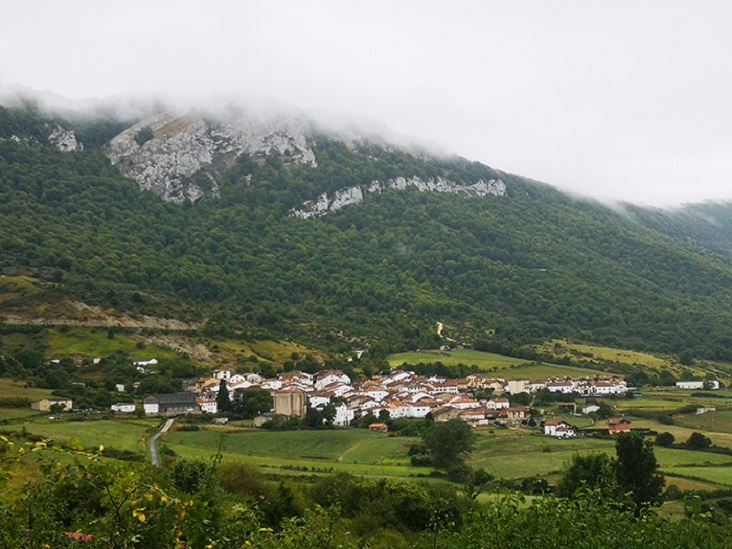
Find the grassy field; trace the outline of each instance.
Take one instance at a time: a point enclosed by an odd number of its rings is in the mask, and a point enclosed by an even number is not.
[[[152,358],[165,359],[174,359],[178,357],[176,353],[167,349],[147,345],[141,349],[137,344],[145,340],[140,336],[123,332],[116,333],[114,338],[110,339],[107,330],[102,328],[92,328],[74,327],[61,329],[55,328],[49,328],[46,333],[46,340],[48,347],[47,358],[60,358],[66,356],[79,355],[91,358],[108,356],[118,351],[124,351],[134,360],[143,360]]]
[[[535,348],[540,352],[550,353],[559,358],[569,358],[575,361],[580,361],[609,363],[614,362],[627,365],[644,367],[654,370],[666,369],[678,376],[685,369],[701,376],[710,372],[721,378],[729,378],[732,373],[732,364],[715,361],[697,361],[691,366],[682,366],[675,356],[662,356],[640,352],[599,346],[574,343],[564,340],[551,340]]]
[[[702,414],[689,414],[677,417],[676,421],[678,425],[694,430],[708,432],[715,432],[732,434],[732,410],[709,412]]]
[[[246,342],[234,340],[217,340],[210,343],[211,347],[215,347],[213,352],[233,357],[254,356],[261,360],[265,360],[273,363],[279,365],[290,359],[293,353],[298,353],[301,357],[307,354],[311,354],[319,358],[321,353],[290,341],[281,341],[265,340],[250,342]]]
[[[419,469],[410,467],[407,450],[417,439],[402,437],[389,437],[385,434],[353,429],[344,430],[272,432],[253,430],[234,430],[222,428],[204,428],[199,431],[173,431],[165,435],[165,443],[179,455],[186,457],[204,459],[211,457],[221,444],[223,457],[228,460],[241,460],[270,468],[305,467],[320,469],[331,469],[358,474],[365,474],[406,477],[426,473],[430,469]]]
[[[677,443],[684,443],[694,431],[700,431],[700,429],[691,428],[680,424],[672,425],[663,425],[654,420],[637,418],[632,421],[631,427],[635,429],[651,429],[660,432],[668,432],[675,436]],[[723,432],[707,430],[703,430],[702,432],[711,439],[713,444],[723,447],[732,448],[732,434]],[[681,416],[685,418],[689,416]]]
[[[565,463],[576,453],[598,452],[607,453],[614,452],[612,441],[589,439],[578,439],[560,440],[526,432],[507,430],[496,430],[492,432],[481,429],[478,432],[478,441],[469,463],[474,467],[483,468],[489,473],[499,478],[516,479],[539,475],[543,476],[561,470]]]
[[[32,401],[36,401],[51,396],[51,391],[47,389],[43,389],[30,387],[25,387],[24,383],[5,378],[0,378],[0,398],[9,398],[14,397],[27,398]]]
[[[666,474],[666,486],[674,485],[683,490],[689,490],[712,491],[724,488],[724,486],[719,484],[703,481],[672,476]],[[668,474],[668,469],[664,471]]]
[[[689,477],[694,479],[698,479],[719,485],[723,485],[727,487],[732,486],[732,466],[719,466],[717,467],[672,467],[663,469],[663,472],[671,473],[680,477]]]
[[[438,362],[448,365],[464,364],[470,366],[474,365],[484,372],[492,372],[505,379],[527,379],[534,380],[552,377],[577,377],[591,375],[605,375],[605,373],[589,369],[549,364],[535,365],[524,360],[491,353],[482,352],[466,349],[460,349],[452,351],[424,351],[392,354],[387,357],[389,364],[395,368],[401,367],[403,363],[412,364]]]
[[[35,416],[36,417],[44,415],[43,413],[29,408],[0,408],[0,421],[5,421],[9,422],[13,421],[24,420]]]
[[[44,436],[60,443],[67,443],[73,440],[78,440],[81,445],[87,448],[102,446],[135,452],[143,450],[142,439],[146,432],[158,425],[158,421],[142,420],[105,420],[80,422],[60,421],[52,421],[45,418],[31,422],[25,422],[22,426],[28,433]],[[10,429],[18,430],[21,426],[11,424]]]

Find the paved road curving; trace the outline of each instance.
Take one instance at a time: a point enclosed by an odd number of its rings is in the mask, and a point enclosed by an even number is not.
[[[176,418],[169,418],[156,434],[151,437],[148,442],[152,464],[159,467],[159,456],[157,446],[157,441],[164,433],[168,431],[174,422]]]

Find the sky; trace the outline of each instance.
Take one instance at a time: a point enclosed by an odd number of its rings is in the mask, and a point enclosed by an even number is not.
[[[37,0],[5,3],[0,21],[0,93],[20,87],[59,94],[73,100],[127,96],[168,96],[182,101],[222,96],[267,98],[303,109],[376,119],[397,133],[436,143],[459,155],[584,196],[664,207],[691,202],[732,199],[732,2],[657,0],[560,0],[492,1],[370,0],[366,1],[128,0],[121,2]]]

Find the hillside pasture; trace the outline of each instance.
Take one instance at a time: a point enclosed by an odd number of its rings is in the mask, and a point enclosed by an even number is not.
[[[95,448],[101,445],[111,448],[136,452],[142,451],[143,447],[142,441],[147,432],[157,426],[158,422],[135,420],[103,420],[78,422],[74,421],[54,421],[45,419],[23,423],[23,428],[29,433],[51,439],[55,442],[65,444],[76,441],[86,448]],[[12,425],[11,429],[18,429],[18,425]]]
[[[675,417],[676,423],[681,426],[698,431],[732,434],[732,410],[718,410],[720,411],[708,412],[701,414],[686,414]]]
[[[61,358],[69,356],[81,356],[89,358],[105,357],[119,351],[127,353],[132,360],[146,360],[151,358],[164,359],[175,359],[179,356],[173,351],[146,344],[144,337],[123,331],[116,332],[113,338],[109,338],[109,331],[104,328],[66,327],[62,328],[49,328],[46,333],[46,340],[48,347],[46,354],[47,358]],[[141,349],[139,344],[145,345]]]
[[[720,361],[695,361],[693,365],[682,365],[676,356],[654,354],[615,348],[575,343],[564,340],[551,340],[534,348],[539,352],[551,354],[558,358],[565,358],[573,361],[590,365],[594,362],[603,363],[616,363],[624,365],[651,369],[657,371],[665,369],[678,376],[685,370],[702,377],[707,373],[711,373],[720,378],[729,378],[732,373],[732,364]]]
[[[698,479],[707,482],[728,487],[732,486],[732,467],[728,466],[718,466],[714,467],[673,467],[661,470],[682,478],[686,477],[694,480]]]
[[[44,398],[51,397],[51,390],[32,387],[26,387],[26,383],[6,378],[0,378],[0,398],[27,398],[32,401],[36,401]]]
[[[448,366],[454,366],[461,364],[478,367],[482,373],[492,373],[504,379],[528,379],[532,380],[545,379],[553,377],[576,377],[602,375],[607,373],[590,369],[544,363],[536,364],[524,360],[492,353],[483,352],[467,349],[460,349],[451,351],[434,350],[391,354],[386,358],[392,368],[400,368],[405,364],[433,363],[440,362]]]
[[[228,460],[241,460],[265,467],[282,468],[308,467],[316,469],[330,469],[358,474],[371,474],[393,476],[412,476],[430,471],[429,469],[411,468],[407,454],[408,447],[418,439],[403,437],[389,437],[382,433],[373,433],[366,430],[356,429],[314,431],[295,431],[273,432],[256,430],[236,430],[204,428],[199,431],[171,431],[164,436],[165,444],[179,455],[186,457],[209,458],[221,447],[223,457]]]
[[[281,366],[286,360],[290,360],[293,353],[298,353],[302,358],[309,353],[319,359],[323,358],[319,352],[296,343],[289,341],[262,340],[249,342],[231,339],[225,340],[212,340],[208,346],[214,349],[214,353],[221,358],[227,358],[240,361],[246,358],[253,357],[260,361],[266,361]]]

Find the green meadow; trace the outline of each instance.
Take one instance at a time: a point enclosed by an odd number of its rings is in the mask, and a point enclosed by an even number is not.
[[[552,377],[578,377],[592,375],[606,375],[606,373],[590,369],[544,363],[536,364],[524,360],[491,353],[476,351],[468,349],[460,349],[451,351],[425,351],[390,354],[387,359],[391,367],[398,368],[405,364],[412,364],[440,362],[449,366],[461,364],[471,366],[475,365],[483,372],[491,372],[505,379],[546,379]]]
[[[25,422],[21,425],[13,424],[8,428],[12,430],[24,429],[29,433],[51,439],[56,443],[67,444],[74,440],[86,448],[95,448],[102,445],[108,448],[113,448],[135,452],[144,451],[143,439],[158,425],[158,421],[142,420],[94,420],[82,421],[50,420],[43,416],[43,419]]]

